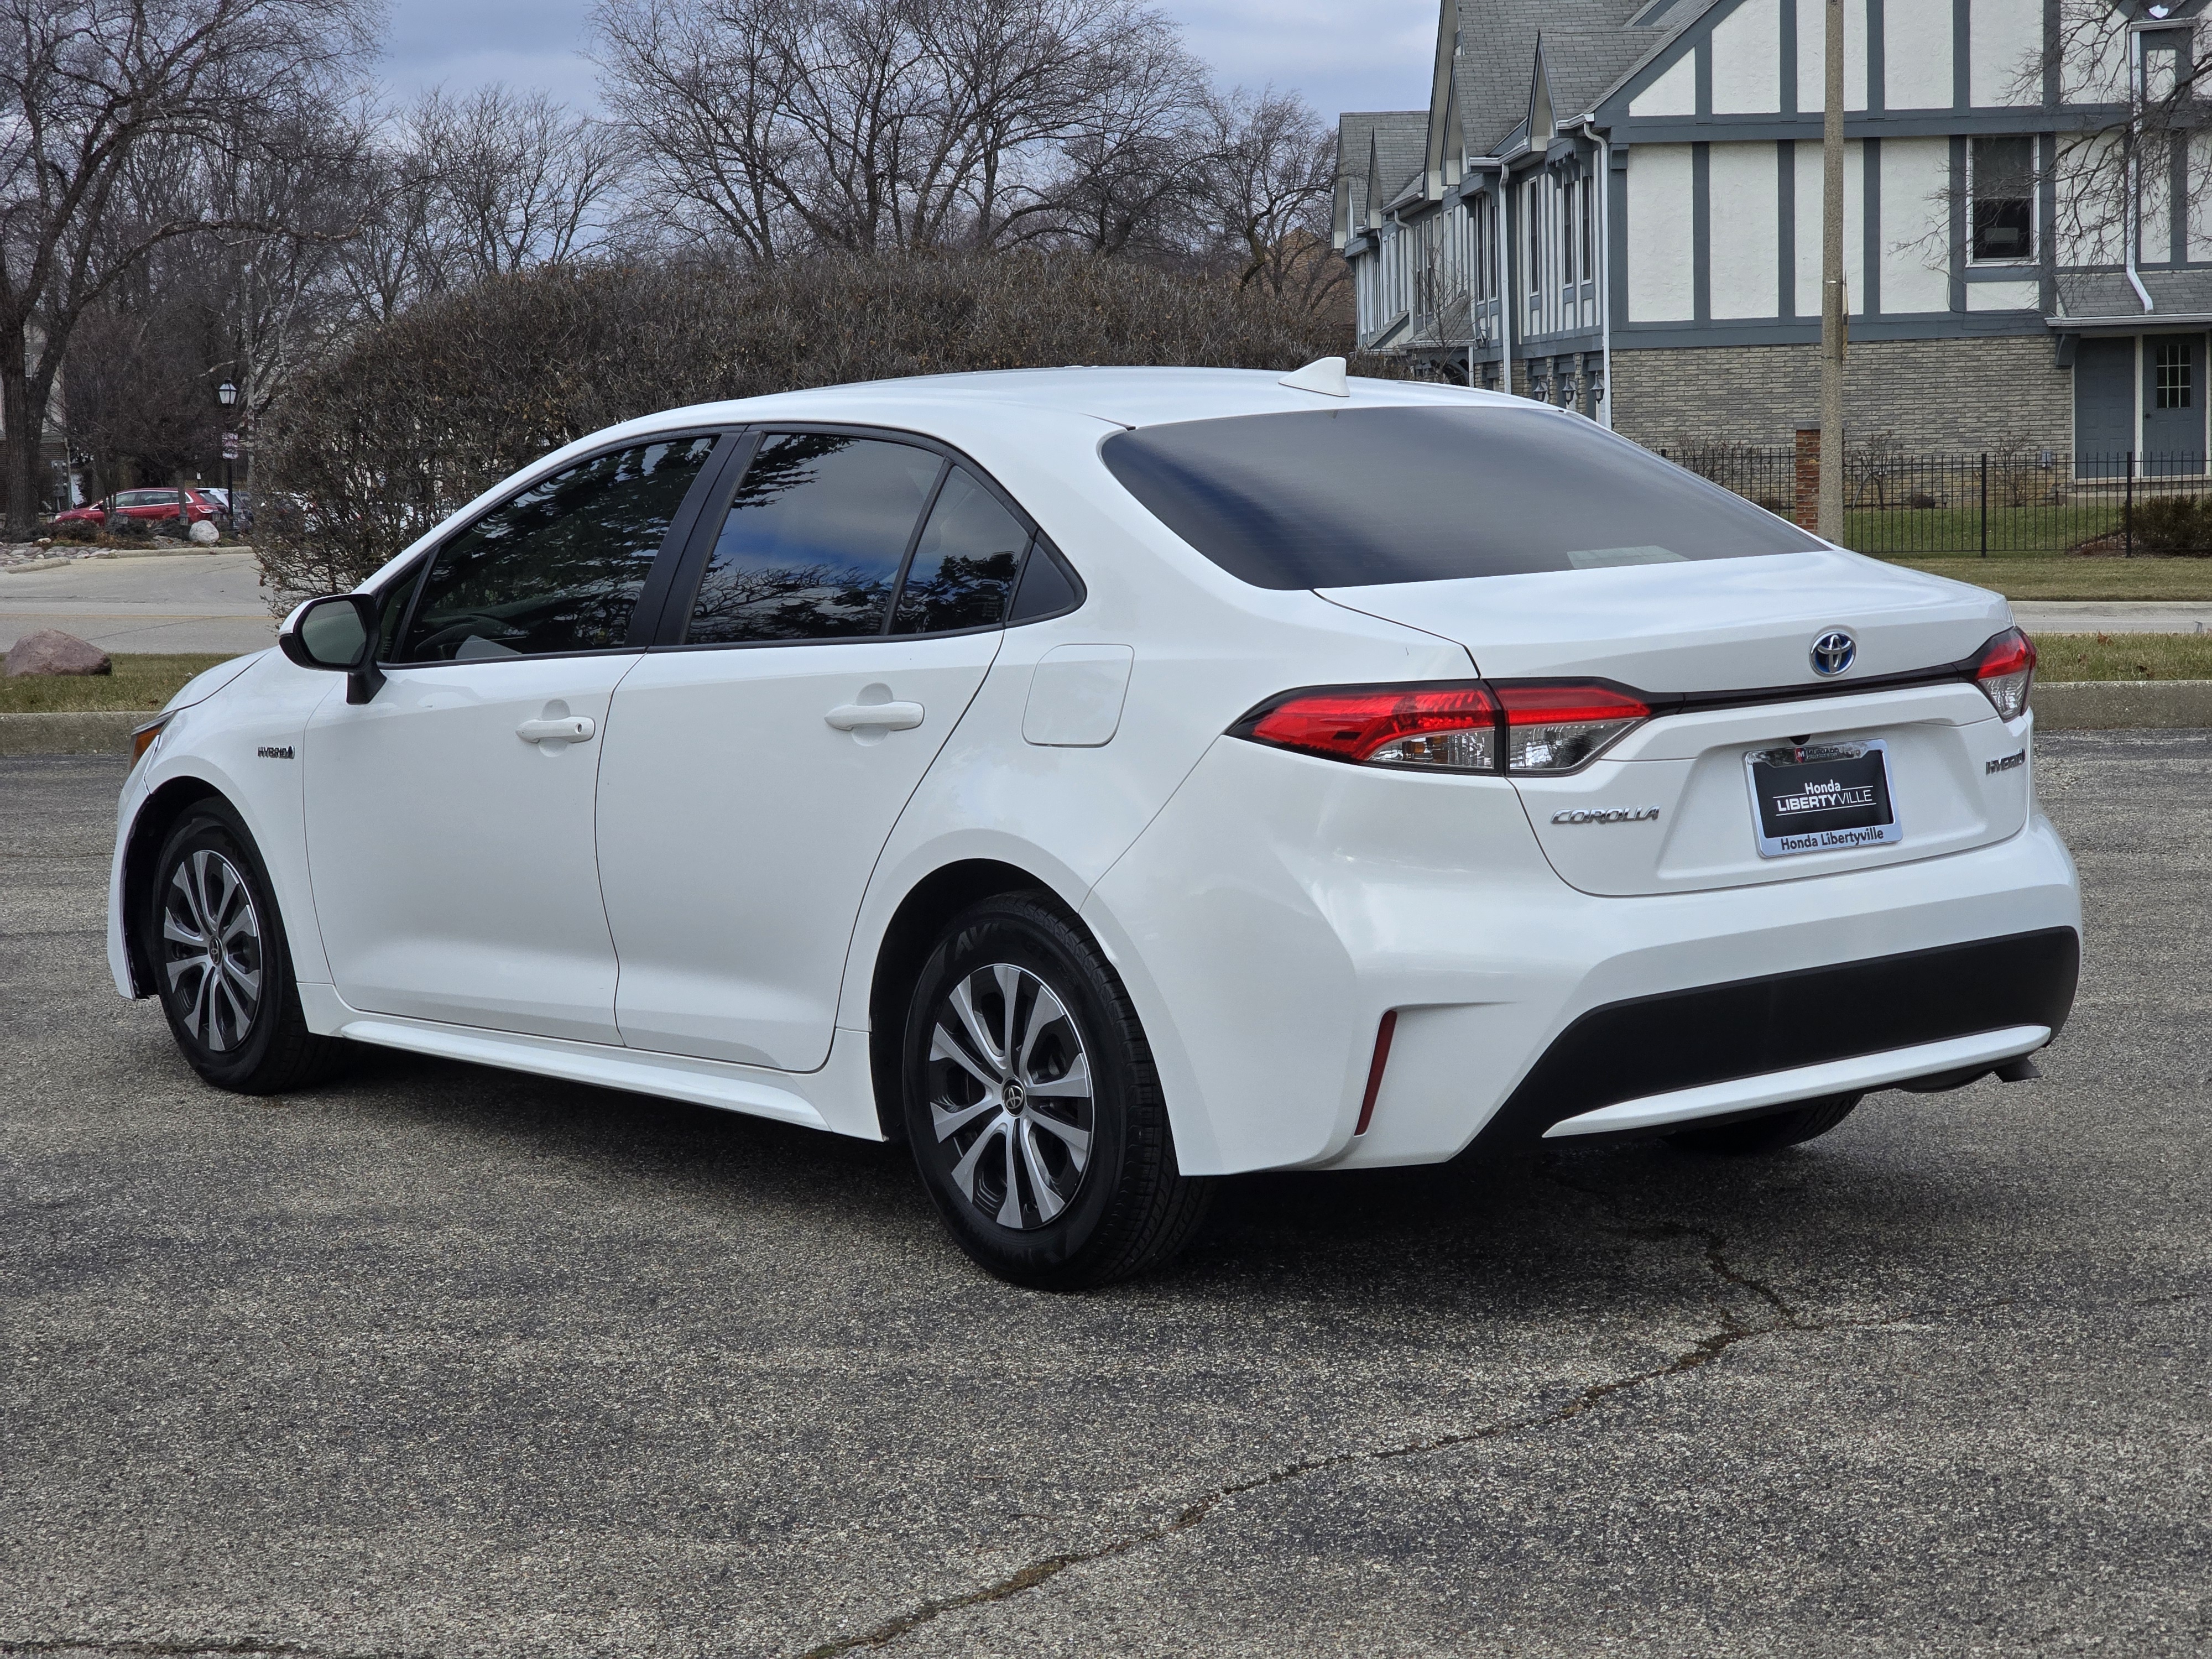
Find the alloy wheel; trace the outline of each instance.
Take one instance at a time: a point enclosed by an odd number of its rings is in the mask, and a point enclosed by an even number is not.
[[[1009,1230],[1030,1231],[1050,1224],[1076,1198],[1091,1160],[1095,1118],[1091,1072],[1081,1035],[1061,998],[1028,968],[1001,963],[980,967],[955,981],[939,1003],[932,1031],[927,1073],[929,1109],[938,1155],[945,1160],[953,1185],[981,1216]]]
[[[161,919],[164,973],[182,1024],[193,1038],[210,1053],[226,1053],[244,1042],[261,1005],[264,962],[260,924],[250,890],[237,867],[220,852],[203,847],[191,851],[177,865],[164,896]]]

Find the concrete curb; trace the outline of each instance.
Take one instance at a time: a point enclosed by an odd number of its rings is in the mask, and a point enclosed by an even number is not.
[[[2130,729],[2212,729],[2212,680],[2173,682],[2081,682],[2039,684],[2033,693],[2039,731]],[[155,717],[151,710],[68,713],[0,714],[0,756],[82,753],[129,753],[131,731]]]

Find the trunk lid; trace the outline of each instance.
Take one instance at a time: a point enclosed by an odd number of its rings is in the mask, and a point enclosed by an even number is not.
[[[1648,694],[1740,694],[1726,705],[1660,713],[1575,774],[1514,777],[1534,830],[1560,877],[1583,892],[1624,896],[1737,886],[1928,858],[2002,840],[2024,828],[2029,809],[2028,719],[2002,722],[1979,689],[1966,680],[1849,689],[1966,659],[2011,624],[2008,604],[1997,594],[1827,549],[1777,556],[1326,590],[1331,602],[1455,640],[1486,679],[1596,678]],[[1763,857],[1747,755],[1810,744],[1817,757],[1879,743],[1899,841]],[[1857,654],[1844,673],[1823,678],[1812,666],[1813,641],[1838,629],[1852,636]]]

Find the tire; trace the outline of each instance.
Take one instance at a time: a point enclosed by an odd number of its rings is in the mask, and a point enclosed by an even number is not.
[[[1686,1151],[1735,1156],[1771,1152],[1811,1140],[1832,1130],[1850,1115],[1863,1097],[1857,1094],[1844,1094],[1817,1099],[1784,1111],[1709,1127],[1684,1130],[1665,1137],[1670,1144]]]
[[[902,1048],[903,1113],[909,1142],[923,1181],[957,1243],[984,1269],[1012,1283],[1057,1291],[1088,1288],[1159,1267],[1188,1244],[1202,1225],[1216,1183],[1180,1174],[1159,1079],[1139,1019],[1120,979],[1093,943],[1057,909],[1035,896],[1000,896],[978,903],[953,920],[922,966],[908,1006]]]
[[[173,1037],[190,1064],[208,1083],[235,1092],[264,1094],[301,1087],[330,1074],[343,1056],[341,1042],[310,1033],[305,1021],[283,927],[264,865],[242,822],[227,803],[209,799],[188,809],[161,845],[141,921],[144,951]],[[202,947],[211,935],[222,947],[212,955]]]

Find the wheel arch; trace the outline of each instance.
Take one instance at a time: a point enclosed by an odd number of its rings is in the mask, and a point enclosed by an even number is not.
[[[155,982],[151,964],[147,958],[142,930],[134,923],[150,896],[154,866],[161,845],[175,824],[195,805],[210,799],[220,800],[234,812],[239,809],[216,786],[197,775],[183,775],[170,778],[151,792],[133,817],[125,842],[121,877],[122,935],[134,998],[153,995]]]
[[[943,866],[921,878],[899,902],[878,944],[870,978],[869,1012],[871,1079],[878,1124],[886,1141],[904,1141],[900,1046],[904,1029],[905,1006],[916,975],[945,925],[961,911],[987,898],[1018,892],[1038,897],[1088,936],[1091,930],[1046,879],[1020,866],[997,860],[970,858]]]

